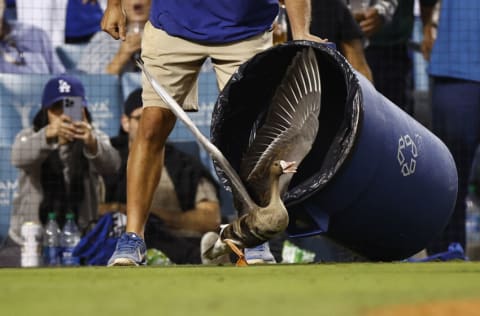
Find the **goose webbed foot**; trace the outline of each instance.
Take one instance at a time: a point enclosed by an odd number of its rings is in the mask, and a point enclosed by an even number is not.
[[[227,239],[224,241],[230,248],[238,257],[236,264],[236,266],[247,266],[248,264],[243,251],[239,248],[237,246],[232,240]]]

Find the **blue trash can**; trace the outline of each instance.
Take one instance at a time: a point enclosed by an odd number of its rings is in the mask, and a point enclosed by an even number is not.
[[[372,260],[387,261],[404,259],[426,247],[428,243],[443,231],[453,211],[457,192],[457,173],[453,158],[445,145],[427,129],[378,92],[369,81],[355,72],[344,58],[334,49],[326,45],[305,41],[295,41],[274,47],[255,56],[241,67],[219,95],[212,118],[211,133],[212,142],[221,150],[237,171],[242,155],[246,151],[251,133],[260,126],[273,94],[294,55],[300,50],[310,46],[314,48],[319,65],[322,83],[322,107],[319,117],[320,127],[312,149],[302,162],[283,199],[289,212],[290,222],[287,233],[294,237],[322,234]],[[224,185],[228,186],[228,181],[217,167],[217,172]]]

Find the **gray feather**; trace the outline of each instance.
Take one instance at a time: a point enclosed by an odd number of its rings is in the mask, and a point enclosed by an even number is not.
[[[275,93],[270,106],[263,126],[259,128],[256,135],[243,158],[240,168],[240,176],[247,186],[255,202],[260,205],[268,203],[270,187],[268,174],[271,164],[276,160],[296,161],[298,165],[309,152],[318,132],[318,118],[321,106],[321,84],[319,68],[315,54],[312,48],[307,48],[296,54],[287,70],[284,78]],[[282,178],[281,192],[285,190],[291,176]]]

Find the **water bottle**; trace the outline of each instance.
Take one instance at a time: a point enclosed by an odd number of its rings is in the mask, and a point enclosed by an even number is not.
[[[81,238],[80,232],[75,222],[75,217],[73,213],[68,213],[66,216],[66,222],[63,228],[61,236],[62,258],[62,265],[67,266],[78,266],[80,262],[78,257],[73,257],[73,251],[76,246],[79,242]]]
[[[45,226],[43,238],[43,260],[45,266],[56,266],[60,265],[60,238],[61,232],[58,225],[56,221],[56,213],[48,213],[48,220]]]
[[[471,260],[480,260],[480,206],[476,203],[478,202],[471,193],[470,193],[466,201],[467,206],[466,211],[466,233],[467,245],[466,250],[467,256]]]
[[[283,263],[310,263],[315,261],[315,253],[298,247],[292,243],[286,240],[283,246],[282,253]]]
[[[42,259],[42,255],[41,251],[42,247],[42,239],[43,227],[38,223],[29,221],[24,223],[21,228],[21,233],[23,241],[21,252],[21,267],[37,267],[41,265]]]

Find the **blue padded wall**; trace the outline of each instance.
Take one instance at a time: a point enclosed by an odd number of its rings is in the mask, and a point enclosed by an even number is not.
[[[2,146],[0,148],[0,243],[7,236],[10,218],[11,207],[12,203],[13,195],[16,191],[18,185],[17,178],[17,173],[16,169],[11,166],[10,154],[11,150],[10,146],[6,147]]]

